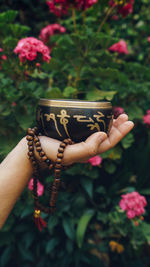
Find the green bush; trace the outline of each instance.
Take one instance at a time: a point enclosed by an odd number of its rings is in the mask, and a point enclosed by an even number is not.
[[[76,164],[62,174],[62,179],[67,186],[66,190],[59,192],[57,203],[57,212],[50,216],[43,214],[48,223],[47,229],[39,233],[33,222],[33,200],[31,192],[26,188],[16,204],[0,234],[0,266],[35,266],[39,267],[54,266],[76,266],[108,266],[112,267],[116,265],[123,266],[149,266],[150,259],[148,254],[150,241],[149,206],[150,184],[149,163],[150,141],[150,131],[148,126],[143,123],[143,117],[149,108],[150,98],[150,50],[148,41],[150,17],[148,0],[135,1],[133,13],[125,18],[119,16],[119,20],[113,20],[112,14],[116,12],[115,8],[107,18],[109,5],[107,0],[100,1],[84,12],[76,11],[76,27],[70,12],[67,16],[58,19],[48,11],[45,1],[20,1],[11,1],[7,4],[3,3],[0,9],[0,46],[3,50],[0,55],[6,54],[8,60],[1,60],[0,81],[0,155],[1,161],[26,133],[27,128],[35,125],[35,111],[39,98],[67,98],[91,100],[111,100],[113,105],[122,107],[135,124],[134,130],[125,137],[116,147],[101,155],[103,160],[101,165],[95,167],[88,164]],[[41,66],[36,68],[35,61],[20,63],[18,56],[13,52],[19,40],[28,36],[38,37],[42,28],[56,22],[66,27],[66,33],[53,35],[48,45],[52,45],[51,59],[49,64],[39,59]],[[123,193],[127,193],[137,191],[146,197],[148,203],[143,222],[139,219],[129,220],[119,207],[119,202]],[[127,42],[129,52],[127,55],[109,52],[109,47],[121,39]],[[120,253],[112,250],[111,243],[113,241],[121,245],[123,249]],[[47,174],[40,178],[41,183],[51,181],[52,177]],[[46,189],[43,198],[46,198]]]

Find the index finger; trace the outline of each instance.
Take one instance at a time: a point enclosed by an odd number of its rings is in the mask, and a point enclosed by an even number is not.
[[[134,123],[131,121],[126,121],[116,127],[114,126],[112,126],[112,128],[110,132],[110,134],[106,140],[102,143],[101,144],[99,148],[99,152],[100,154],[103,153],[113,147],[124,137],[131,131],[134,126]]]

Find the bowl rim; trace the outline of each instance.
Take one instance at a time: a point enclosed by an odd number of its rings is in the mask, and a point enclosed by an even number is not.
[[[78,108],[106,108],[111,109],[112,107],[112,106],[111,102],[106,100],[107,101],[90,101],[86,100],[70,99],[50,99],[40,98],[38,104],[40,106],[58,107],[62,107],[67,108],[67,107]]]

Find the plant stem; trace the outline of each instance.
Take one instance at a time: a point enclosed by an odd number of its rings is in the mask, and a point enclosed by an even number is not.
[[[76,16],[75,12],[75,8],[73,6],[72,9],[72,16],[73,20],[74,32],[77,33],[76,19],[75,14]]]
[[[112,11],[116,6],[111,6],[113,7],[109,7],[107,10],[106,15],[100,24],[98,29],[97,32],[100,32],[103,26],[107,20],[110,15]]]
[[[86,12],[85,9],[82,13],[83,21],[83,26],[87,25],[86,24]]]

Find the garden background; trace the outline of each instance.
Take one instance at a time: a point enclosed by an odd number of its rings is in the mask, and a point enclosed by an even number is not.
[[[129,119],[134,121],[136,127],[116,147],[85,164],[76,164],[71,168],[63,172],[62,179],[68,188],[58,193],[57,212],[51,216],[41,215],[48,222],[47,227],[40,232],[36,229],[33,220],[33,200],[32,193],[27,186],[0,233],[0,266],[34,266],[38,267],[55,266],[65,267],[70,266],[98,266],[111,267],[116,266],[141,267],[150,266],[150,217],[149,213],[150,201],[150,169],[149,165],[150,145],[150,40],[150,7],[149,0],[133,0],[63,1],[65,9],[61,8],[63,3],[58,0],[57,5],[53,5],[55,1],[34,0],[7,1],[2,0],[0,6],[0,155],[1,161],[26,133],[27,128],[35,125],[35,112],[39,98],[67,98],[93,100],[112,100],[115,118],[119,114],[124,112],[129,115]],[[145,197],[147,204],[144,211],[131,218],[119,205],[122,194],[127,195],[135,191],[140,194],[136,199],[141,195]],[[44,42],[37,45],[42,46],[41,50],[31,56],[21,52],[22,45],[14,51],[20,39],[29,37],[33,37]],[[53,179],[46,173],[40,179],[41,186]],[[41,200],[46,203],[46,188]],[[27,47],[31,45],[34,39],[30,38]],[[47,25],[52,26],[41,32]],[[49,50],[42,48],[45,43]],[[51,57],[49,61],[49,52]]]

